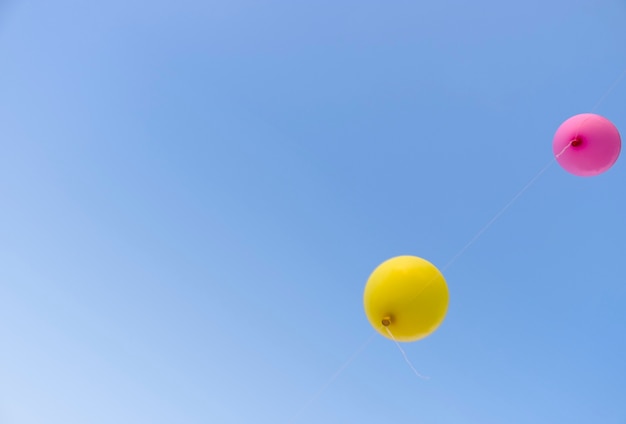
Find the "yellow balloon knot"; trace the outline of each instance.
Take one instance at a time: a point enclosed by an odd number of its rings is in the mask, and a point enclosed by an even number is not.
[[[391,323],[391,317],[387,316],[382,319],[382,325],[386,327],[390,325]]]

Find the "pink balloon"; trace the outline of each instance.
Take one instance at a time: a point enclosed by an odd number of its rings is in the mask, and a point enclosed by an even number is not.
[[[621,139],[618,130],[607,118],[594,114],[586,113],[573,116],[562,123],[556,132],[553,141],[553,151],[558,162],[565,170],[575,175],[585,177],[598,175],[612,167],[617,160],[621,150]]]

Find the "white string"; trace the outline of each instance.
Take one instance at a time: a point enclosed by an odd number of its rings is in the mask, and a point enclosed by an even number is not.
[[[499,217],[509,209],[512,204],[532,186],[547,170],[554,163],[556,158],[559,158],[571,145],[571,141],[552,159],[539,171],[535,175],[500,211],[496,213],[492,219],[483,227],[475,235],[451,260],[442,268],[442,272],[452,265],[472,244],[476,242],[481,235],[492,225],[494,224]]]
[[[387,332],[390,336],[400,351],[406,362],[411,369],[419,378],[424,379],[428,379],[431,377],[424,376],[418,372],[409,359],[405,352],[401,346],[395,338],[390,329],[386,326],[385,327],[385,328]]]
[[[592,112],[596,110],[600,105],[617,86],[620,82],[626,75],[626,68],[607,90],[593,108]]]
[[[345,363],[340,366],[338,370],[334,373],[324,386],[323,386],[304,404],[291,420],[291,423],[295,423],[297,419],[304,411],[307,407],[321,396],[341,373],[353,362],[356,358],[373,340],[377,333],[375,331],[349,358]]]
[[[485,224],[475,235],[453,258],[442,268],[442,272],[446,270],[449,267],[464,254],[466,250],[478,240],[482,234],[496,222],[498,218],[508,210],[518,198],[524,194],[545,171],[554,163],[554,158],[532,178],[510,201]]]
[[[493,225],[500,216],[507,211],[514,202],[536,182],[542,174],[546,172],[549,167],[568,149],[572,146],[572,142],[570,142],[551,160],[539,171],[535,175],[504,207],[494,215],[492,219],[476,233],[472,239],[458,252],[453,257],[445,266],[441,268],[441,273],[445,272],[454,262],[460,258],[471,245],[475,243],[486,230]],[[422,292],[432,284],[437,277],[435,275],[419,292],[415,294],[414,298],[418,297]]]

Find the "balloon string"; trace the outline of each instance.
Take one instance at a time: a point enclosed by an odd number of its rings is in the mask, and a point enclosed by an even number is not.
[[[478,231],[474,237],[442,268],[442,272],[446,270],[449,267],[464,254],[466,250],[478,240],[482,234],[496,222],[498,218],[508,210],[518,198],[524,194],[550,166],[554,163],[555,159],[554,158],[546,165],[518,192],[500,211],[496,213],[490,221]],[[569,143],[557,156],[558,157],[564,153],[564,151],[569,147]]]
[[[411,369],[415,374],[418,377],[422,379],[428,379],[431,377],[424,376],[418,372],[409,359],[407,355],[401,346],[395,338],[393,334],[390,329],[386,326],[385,325],[385,329],[400,351],[406,362]]]
[[[531,179],[512,199],[485,224],[463,248],[452,257],[445,266],[442,267],[440,272],[444,272],[470,248],[497,220],[502,215],[512,206],[514,202],[526,192],[549,168],[567,149],[571,147],[571,141],[552,159],[541,169]],[[433,277],[415,296],[414,298],[418,297],[424,290],[433,283],[436,277]]]
[[[339,376],[356,358],[373,340],[377,333],[375,331],[349,358],[344,364],[342,364],[326,383],[326,384],[319,389],[300,409],[296,415],[292,418],[291,423],[295,423],[296,421],[308,406],[318,399]]]
[[[563,155],[566,150],[571,147],[574,140],[570,141],[559,153],[555,155],[557,157],[555,158],[559,158],[562,154]],[[587,119],[589,119],[588,117]],[[578,135],[577,136],[578,138]]]
[[[621,74],[613,83],[609,88],[603,95],[593,108],[591,112],[595,111],[606,98],[618,85],[625,76],[626,78],[626,68]]]

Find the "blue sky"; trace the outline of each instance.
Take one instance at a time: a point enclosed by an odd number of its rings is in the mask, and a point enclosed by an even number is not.
[[[418,255],[442,268],[550,159],[553,132],[567,117],[592,110],[626,66],[626,3],[615,0],[382,2],[378,1],[175,1],[42,2],[13,0],[0,7],[0,199],[0,421],[4,423],[382,423],[626,423],[626,319],[623,257],[626,245],[623,157],[609,172],[594,178],[576,178],[554,164],[445,273],[451,297],[447,320],[430,338],[402,346],[426,381],[415,377],[392,342],[377,335],[318,398],[314,395],[373,333],[362,310],[362,291],[368,275],[380,262],[400,254]],[[626,79],[594,109],[625,131]]]

